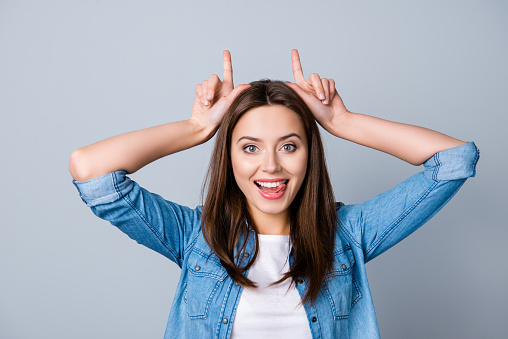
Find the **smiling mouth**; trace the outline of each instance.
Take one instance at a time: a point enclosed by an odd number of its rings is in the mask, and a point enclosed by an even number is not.
[[[256,185],[259,189],[265,193],[270,194],[275,194],[280,192],[286,189],[287,185],[287,184],[289,180],[282,180],[274,182],[258,181],[254,181]]]

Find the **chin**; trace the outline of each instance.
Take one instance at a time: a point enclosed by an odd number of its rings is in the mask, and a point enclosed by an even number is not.
[[[278,214],[285,213],[288,211],[290,204],[283,202],[263,202],[262,204],[258,204],[252,207],[256,208],[259,211],[266,214],[276,215]]]

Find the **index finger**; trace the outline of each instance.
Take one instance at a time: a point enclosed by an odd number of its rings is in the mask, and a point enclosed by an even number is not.
[[[233,74],[231,58],[230,52],[228,50],[224,50],[223,55],[223,82],[229,83],[233,86]]]
[[[292,67],[295,83],[300,83],[305,81],[299,55],[297,50],[293,48],[291,55],[292,63]]]

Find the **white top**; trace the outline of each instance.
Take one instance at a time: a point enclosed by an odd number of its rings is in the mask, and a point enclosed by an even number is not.
[[[249,270],[248,278],[257,284],[259,288],[244,288],[242,292],[234,320],[231,335],[231,339],[288,338],[296,339],[301,338],[312,338],[308,321],[304,307],[300,305],[301,299],[298,292],[294,286],[288,291],[292,279],[286,279],[283,283],[268,287],[268,285],[280,279],[289,269],[289,264],[288,260],[290,248],[290,240],[289,235],[267,235],[259,234],[259,252],[256,260]]]

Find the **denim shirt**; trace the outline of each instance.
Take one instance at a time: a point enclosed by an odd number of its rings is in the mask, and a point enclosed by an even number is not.
[[[387,250],[412,233],[432,217],[452,198],[468,177],[474,177],[479,152],[474,143],[469,143],[437,153],[425,162],[423,171],[412,176],[395,187],[362,204],[348,205],[337,203],[338,217],[333,269],[327,277],[327,283],[321,290],[314,304],[304,306],[313,338],[380,338],[375,312],[366,274],[365,263]],[[174,262],[181,268],[180,278],[169,317],[164,338],[230,338],[235,315],[243,288],[235,284],[203,238],[201,227],[202,206],[192,209],[165,200],[158,195],[149,192],[127,177],[125,171],[117,171],[88,181],[74,182],[83,200],[97,216],[109,221],[137,242],[158,252]],[[255,233],[251,230],[244,252],[238,256],[238,265],[245,265],[255,250]],[[299,279],[296,286],[301,297],[305,292],[307,279]],[[289,262],[291,266],[294,259],[290,251]],[[237,253],[242,245],[238,244]]]

